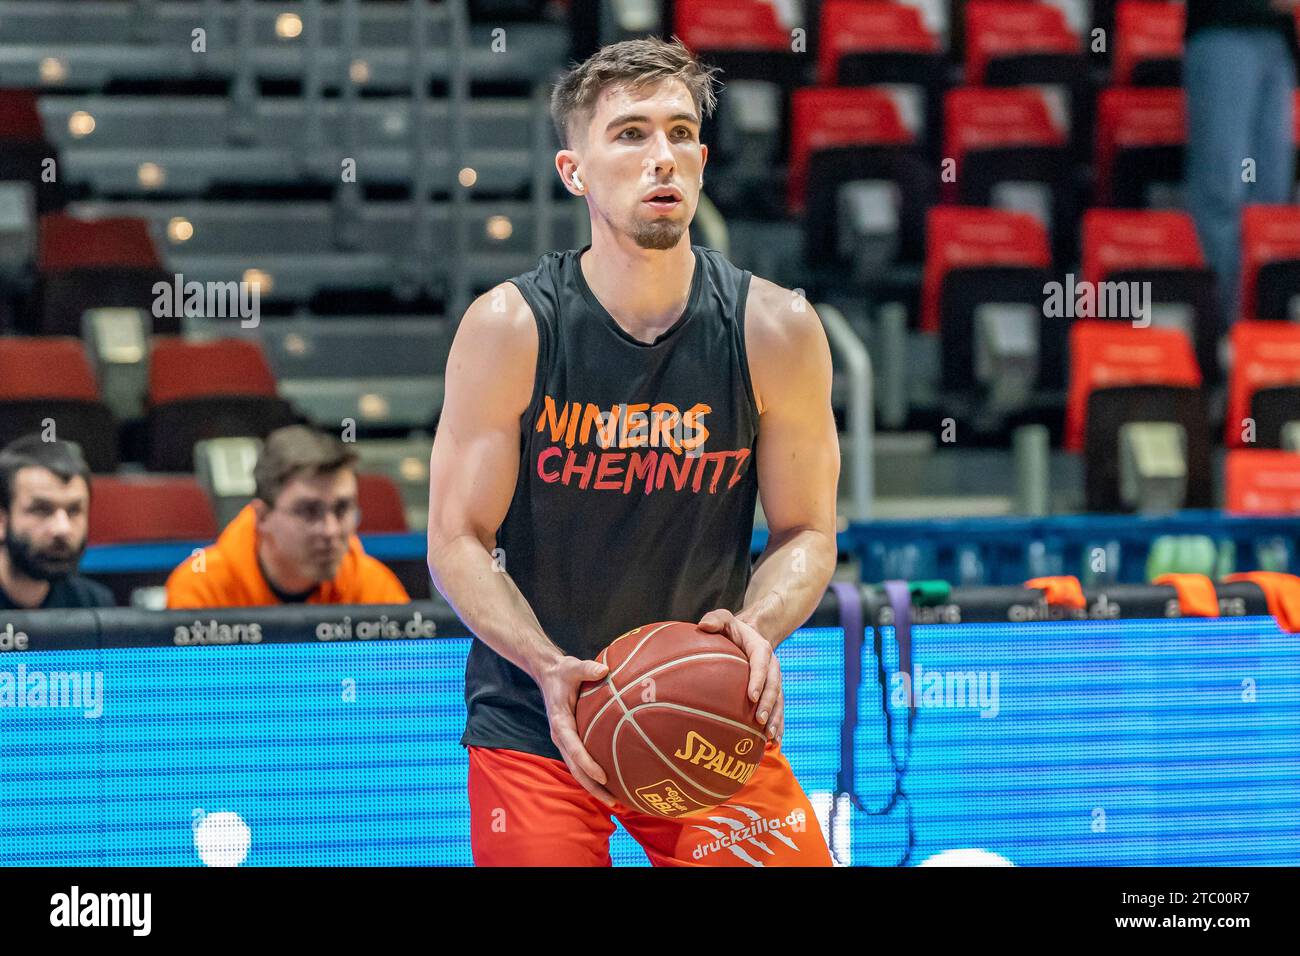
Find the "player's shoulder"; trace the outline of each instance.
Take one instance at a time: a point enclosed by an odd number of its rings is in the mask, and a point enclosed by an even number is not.
[[[536,362],[540,341],[533,310],[516,285],[509,280],[493,287],[472,302],[456,328],[449,365],[462,358],[482,370],[492,369],[509,374],[513,370],[531,373]]]
[[[754,274],[750,282],[745,310],[745,329],[747,345],[751,351],[756,348],[771,350],[779,355],[781,350],[804,343],[822,333],[820,319],[811,303],[807,299],[803,289],[791,289]]]
[[[535,330],[533,309],[513,280],[506,280],[488,290],[473,301],[467,310],[458,328],[458,333],[468,328],[474,335],[501,336],[517,336]]]

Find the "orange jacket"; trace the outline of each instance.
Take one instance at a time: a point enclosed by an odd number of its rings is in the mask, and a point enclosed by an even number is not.
[[[281,603],[271,590],[261,572],[256,555],[256,517],[251,504],[244,507],[222,532],[214,545],[205,548],[202,570],[196,569],[197,557],[187,558],[173,570],[166,583],[168,608],[210,608],[276,605]],[[409,602],[410,597],[392,571],[376,559],[365,554],[358,536],[351,535],[348,549],[334,578],[319,585],[306,601],[310,604],[394,604]]]

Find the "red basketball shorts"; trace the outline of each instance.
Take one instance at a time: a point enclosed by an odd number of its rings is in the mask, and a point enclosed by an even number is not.
[[[609,839],[615,828],[611,813],[641,846],[654,866],[832,866],[832,859],[813,810],[780,749],[770,740],[751,778],[727,803],[688,817],[666,818],[630,810],[618,803],[612,811],[584,789],[573,777],[563,761],[512,750],[469,746],[468,786],[473,859],[479,866],[610,866]]]

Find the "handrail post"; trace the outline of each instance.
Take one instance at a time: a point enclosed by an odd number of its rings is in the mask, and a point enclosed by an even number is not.
[[[851,499],[849,521],[869,520],[872,513],[874,490],[874,454],[873,441],[874,419],[873,392],[873,371],[869,352],[838,308],[825,302],[815,307],[825,327],[833,353],[842,364],[849,381],[849,396],[846,412],[847,430],[852,441],[849,459]]]

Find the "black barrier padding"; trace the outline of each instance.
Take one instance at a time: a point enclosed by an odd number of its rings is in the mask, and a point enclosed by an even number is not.
[[[278,643],[322,643],[471,636],[449,605],[441,601],[418,601],[394,605],[304,605],[155,611],[123,608],[0,612],[0,654],[8,650],[76,650],[110,648]],[[839,611],[834,597],[829,591],[803,627],[838,627]],[[22,633],[22,641],[11,636]]]
[[[375,640],[466,638],[470,632],[445,602],[421,601],[403,605],[305,605],[156,611],[122,608],[0,612],[0,656],[9,651],[36,651],[274,643],[344,643]],[[1014,587],[954,588],[948,601],[932,606],[913,606],[913,623],[999,623],[1036,620],[1141,619],[1177,617],[1177,596],[1174,588],[1116,584],[1107,588],[1084,590],[1089,607],[1084,611],[1048,606],[1038,591]],[[1216,585],[1222,616],[1268,615],[1267,602],[1261,589],[1252,583]],[[838,599],[828,590],[803,627],[841,627]],[[892,623],[888,605],[875,587],[863,587],[864,619],[873,626]]]
[[[1048,605],[1039,590],[1011,587],[956,588],[952,591],[949,600],[934,606],[913,606],[913,624],[1016,623],[1037,621],[1151,619],[1180,617],[1177,593],[1172,586],[1129,585],[1118,584],[1083,591],[1087,605],[1084,610]],[[1257,585],[1247,583],[1215,584],[1221,615],[1226,617],[1263,616],[1269,613],[1265,595]],[[873,619],[878,624],[891,624],[889,608],[881,602]]]
[[[468,636],[469,632],[444,602],[415,602],[403,605],[307,605],[153,611],[128,608],[0,612],[0,654],[5,650],[72,650],[172,646],[192,646],[269,643],[340,642]],[[3,635],[23,633],[26,647],[5,646]]]
[[[93,609],[67,609],[65,610],[0,612],[0,660],[5,653],[38,650],[75,650],[94,649],[98,647],[99,626],[98,611]]]

